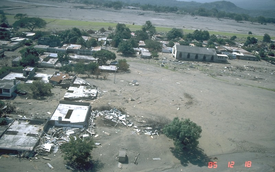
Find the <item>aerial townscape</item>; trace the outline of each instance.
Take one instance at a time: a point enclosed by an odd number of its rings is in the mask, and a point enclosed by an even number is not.
[[[271,172],[275,170],[275,118],[274,114],[275,96],[275,24],[274,11],[275,3],[261,5],[254,1],[245,9],[244,0],[238,2],[233,0],[223,1],[200,0],[191,2],[172,0],[117,0],[1,0],[0,5],[0,172],[16,171],[35,172],[57,171],[62,172],[70,171],[129,172],[224,171],[262,171]]]

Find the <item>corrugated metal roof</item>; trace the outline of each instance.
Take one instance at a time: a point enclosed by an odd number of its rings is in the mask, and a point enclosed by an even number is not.
[[[59,73],[55,75],[53,75],[50,79],[50,81],[54,81],[59,83],[60,81],[66,79],[70,78],[71,77],[67,74]]]

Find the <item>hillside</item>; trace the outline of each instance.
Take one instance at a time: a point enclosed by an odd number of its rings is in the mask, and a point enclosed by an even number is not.
[[[241,8],[237,6],[233,3],[228,1],[219,1],[208,3],[201,3],[192,1],[190,2],[174,0],[119,0],[122,2],[126,3],[130,5],[135,4],[145,5],[147,4],[161,6],[165,6],[183,8],[187,10],[195,10],[200,8],[204,8],[209,10],[213,9],[217,9],[218,11],[222,11],[230,13],[248,14],[254,17],[261,16],[273,18],[275,15],[275,11],[273,10],[261,10],[263,9],[255,10],[249,10]],[[118,1],[116,0],[110,0],[113,1]]]
[[[226,1],[215,1],[217,2],[205,3],[199,5],[200,8],[211,9],[209,10],[214,9],[216,9],[220,11],[230,12],[239,13],[243,13],[247,10],[245,10],[236,6],[234,3]]]

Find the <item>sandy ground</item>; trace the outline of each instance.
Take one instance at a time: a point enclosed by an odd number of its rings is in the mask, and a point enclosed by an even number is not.
[[[43,1],[43,2],[35,0],[24,1],[18,0],[3,0],[0,5],[7,8],[2,8],[6,13],[13,14],[21,13],[26,14],[30,16],[50,18],[79,20],[84,21],[97,21],[101,22],[122,23],[142,25],[149,20],[156,26],[171,27],[191,29],[199,29],[211,31],[219,31],[233,33],[238,33],[247,34],[249,30],[254,34],[259,35],[263,35],[266,33],[272,36],[275,36],[275,24],[270,24],[262,25],[257,23],[245,22],[237,22],[233,20],[212,18],[195,16],[174,14],[168,13],[157,13],[149,11],[145,11],[124,9],[120,10],[104,9],[97,9],[90,6],[79,4],[63,3],[59,3],[51,1]],[[51,29],[60,29],[52,23],[50,24]],[[73,8],[76,6],[83,6],[88,9],[79,9]],[[84,29],[92,29],[92,24],[91,26]],[[82,27],[80,26],[74,26],[77,27]],[[64,26],[65,28],[69,26]]]
[[[94,140],[103,144],[92,151],[93,158],[96,162],[94,171],[143,171],[164,172],[186,171],[274,171],[275,154],[274,135],[275,129],[274,125],[275,119],[274,114],[275,92],[267,89],[275,89],[274,66],[263,61],[259,62],[232,60],[227,64],[192,62],[176,62],[169,54],[160,54],[160,60],[145,60],[137,58],[127,58],[130,68],[130,73],[110,73],[106,80],[86,79],[92,84],[98,86],[100,93],[98,99],[91,101],[93,109],[104,105],[125,109],[132,119],[142,119],[146,121],[164,121],[171,120],[175,117],[184,118],[189,118],[202,127],[202,136],[199,140],[199,149],[189,154],[179,156],[172,151],[173,141],[162,135],[153,137],[135,134],[132,129],[119,126],[105,126],[101,119],[96,120],[97,126],[96,130],[99,136]],[[55,155],[50,153],[51,161],[44,160],[40,157],[36,160],[19,159],[12,156],[7,157],[1,156],[0,163],[0,172],[15,171],[43,172],[50,171],[70,171],[65,168],[60,152]],[[53,90],[54,95],[43,100],[36,100],[21,96],[16,97],[12,102],[17,106],[18,111],[24,112],[25,116],[49,117],[48,112],[53,112],[66,91],[56,86]],[[66,18],[60,15],[52,13],[43,14],[46,7],[38,6],[30,11],[23,8],[8,11],[16,13],[36,14],[45,17],[60,16],[57,18]],[[118,169],[116,157],[120,148],[128,149],[129,164],[122,164],[122,169]],[[243,28],[262,34],[268,31],[269,25],[255,25],[263,28],[258,28],[246,23],[232,30],[234,32]],[[218,165],[217,169],[210,169],[206,166],[208,161],[216,161]],[[206,27],[203,19],[200,23],[196,23],[191,27]],[[133,86],[128,83],[135,79],[139,82],[140,86]],[[244,165],[246,161],[252,161],[252,167],[247,169]],[[228,168],[227,164],[233,160],[235,164],[233,169]],[[213,24],[215,30],[226,30],[228,27],[219,27]],[[149,19],[146,12],[139,24]],[[137,165],[133,164],[134,158],[140,152]],[[46,73],[53,74],[54,69],[41,70]],[[121,12],[104,12],[105,16],[113,14],[117,14]],[[55,7],[53,11],[68,10],[65,8]],[[75,13],[70,19],[79,18],[79,13]],[[166,21],[154,20],[165,25],[170,25]],[[47,166],[47,162],[51,163],[55,170],[52,170]],[[126,19],[118,17],[114,22]],[[110,132],[110,136],[105,135],[103,131]],[[166,67],[159,67],[163,61]],[[160,158],[160,161],[153,161],[153,158]],[[135,15],[137,19],[142,16]],[[274,30],[269,34],[274,35]],[[105,21],[113,20],[110,18]],[[48,10],[53,7],[47,7]]]

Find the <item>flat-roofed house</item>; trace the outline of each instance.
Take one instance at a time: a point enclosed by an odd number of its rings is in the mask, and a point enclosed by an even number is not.
[[[16,80],[0,80],[0,97],[12,97],[17,88],[17,84]]]
[[[33,151],[35,147],[38,143],[42,135],[47,124],[47,120],[45,119],[18,119],[20,120],[15,120],[11,123],[10,123],[8,128],[5,130],[0,139],[0,149],[6,150],[25,151]]]
[[[60,127],[64,127],[83,128],[87,128],[89,123],[89,120],[91,112],[91,107],[90,103],[79,102],[61,101],[60,102],[53,114],[50,120],[55,126]]]

